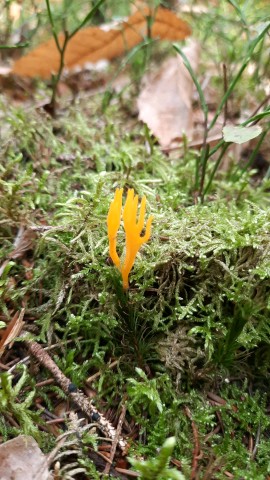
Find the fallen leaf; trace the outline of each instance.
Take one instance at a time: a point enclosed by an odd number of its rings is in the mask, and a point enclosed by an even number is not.
[[[48,467],[46,458],[40,449],[36,441],[31,436],[21,435],[0,445],[1,480],[52,480]]]
[[[4,274],[5,270],[11,259],[13,260],[22,258],[27,251],[33,249],[33,242],[36,236],[35,232],[26,228],[22,225],[21,225],[18,230],[16,237],[13,244],[13,249],[7,256],[9,260],[5,260],[0,266],[0,278]]]
[[[194,86],[189,73],[184,65],[181,56],[177,56],[164,61],[157,73],[146,76],[145,81],[145,85],[138,98],[139,119],[146,123],[163,148],[168,148],[174,140],[180,140],[184,133],[190,138],[192,138],[192,101]],[[183,49],[192,66],[193,70],[196,70],[199,54],[199,47],[197,43],[193,42]]]
[[[8,257],[11,259],[17,259],[22,258],[25,253],[33,248],[33,241],[36,236],[35,232],[31,230],[27,229],[22,225],[21,225],[17,233],[17,235],[14,241],[14,249],[9,253]]]
[[[23,319],[24,317],[25,309],[23,308],[20,312],[16,312],[12,319],[5,330],[1,332],[0,349],[0,357],[1,357],[6,347],[12,343],[15,338],[19,335],[24,325]]]
[[[148,24],[147,19],[152,15],[154,19],[150,34],[152,38],[171,40],[175,41],[184,39],[191,34],[191,30],[187,23],[179,18],[171,11],[160,7],[156,10],[147,7],[130,16],[127,21],[120,23],[117,29],[111,29],[106,31],[105,28],[95,27],[91,27],[81,30],[70,39],[65,54],[65,68],[70,69],[90,63],[95,63],[100,60],[106,59],[110,60],[122,55],[128,50],[137,45],[144,40],[147,34]],[[25,56],[15,62],[11,72],[21,76],[48,78],[54,73],[58,71],[60,59],[59,53],[56,47],[54,39],[50,40],[40,45]],[[64,34],[59,34],[58,39],[61,46],[64,41]]]
[[[261,127],[256,125],[248,127],[236,126],[232,125],[228,125],[223,128],[223,137],[225,142],[231,142],[239,144],[241,144],[245,143],[258,136],[262,133],[262,129]]]

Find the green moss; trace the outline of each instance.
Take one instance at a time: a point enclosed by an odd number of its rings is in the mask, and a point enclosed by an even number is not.
[[[129,388],[128,420],[140,423],[141,436],[132,447],[133,452],[155,456],[156,450],[170,436],[176,436],[175,456],[181,461],[186,477],[190,475],[194,445],[194,430],[185,410],[188,406],[197,429],[203,454],[200,463],[201,472],[211,471],[216,478],[223,478],[226,469],[239,478],[245,474],[258,478],[269,470],[267,453],[269,421],[265,412],[266,386],[269,380],[269,327],[270,255],[269,232],[270,224],[268,179],[254,185],[254,172],[246,173],[238,183],[230,173],[219,172],[211,188],[216,196],[207,199],[205,204],[194,205],[193,193],[196,153],[190,150],[184,158],[166,158],[155,145],[150,155],[146,148],[144,131],[140,125],[126,127],[126,119],[122,111],[111,105],[101,118],[99,103],[97,98],[86,105],[72,107],[66,116],[53,121],[44,114],[32,111],[27,113],[10,107],[6,140],[1,153],[0,206],[0,249],[3,260],[8,259],[20,222],[35,229],[37,237],[28,256],[33,264],[26,266],[18,258],[11,261],[1,277],[0,302],[4,314],[9,318],[12,312],[20,309],[23,301],[27,298],[25,318],[33,336],[41,342],[60,342],[61,348],[52,357],[74,384],[82,386],[87,377],[99,371],[100,375],[93,385],[97,392],[97,405],[101,399],[114,409],[119,405],[119,390],[124,395],[129,378],[133,388]],[[152,238],[139,253],[130,277],[130,292],[123,294],[119,272],[109,263],[106,217],[116,186],[135,189],[140,195],[147,194],[147,210],[154,215]],[[50,393],[63,397],[59,387],[41,387],[39,394],[51,409]],[[227,404],[215,405],[207,399],[207,393],[213,389]],[[257,439],[258,447],[253,457],[246,445],[250,437]],[[124,236],[119,232],[118,249],[120,255],[124,249]],[[3,438],[14,435],[0,421]],[[108,364],[113,360],[119,360],[113,376]],[[146,373],[139,377],[137,367]],[[46,378],[46,372],[40,372],[41,378]]]

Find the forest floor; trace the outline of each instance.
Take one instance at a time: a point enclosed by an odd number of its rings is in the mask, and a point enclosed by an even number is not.
[[[220,136],[205,141],[199,90],[192,93],[193,122],[201,125],[201,140],[190,141],[186,137],[166,148],[138,118],[138,71],[142,57],[134,58],[124,73],[132,80],[121,89],[116,81],[108,96],[107,79],[119,70],[119,62],[111,65],[104,81],[103,73],[94,73],[93,89],[85,88],[87,73],[77,74],[75,96],[74,84],[60,83],[54,116],[45,108],[51,95],[50,84],[38,81],[35,85],[12,79],[4,80],[1,98],[0,195],[0,379],[0,454],[7,441],[23,434],[33,437],[44,454],[53,479],[134,478],[140,474],[142,479],[227,479],[262,480],[270,478],[270,409],[269,386],[270,332],[270,222],[269,109],[266,83],[269,61],[264,52],[269,46],[269,29],[251,54],[252,68],[241,74],[227,103],[223,102],[221,123],[240,125],[247,119],[252,126],[260,126],[258,137],[239,144]],[[204,92],[210,120],[214,118],[224,94],[218,64],[227,64],[227,90],[235,79],[262,28],[262,18],[253,18],[248,29],[232,7],[222,17],[220,5],[207,16],[193,14],[189,20],[202,49],[198,78],[201,85],[207,80]],[[141,221],[139,231],[133,220],[137,218],[137,202],[122,211],[121,224],[116,209],[111,218],[118,230],[116,250],[120,258],[120,271],[114,264],[112,240],[108,236],[108,213],[117,189],[123,189],[123,208],[128,195],[137,194]],[[154,47],[145,69],[157,68],[157,60],[172,54],[170,46]],[[151,237],[139,249],[135,260],[134,249],[148,232],[147,220],[152,215]],[[134,256],[127,286],[122,277],[129,254]],[[214,40],[219,45],[210,66],[209,57]],[[197,31],[215,26],[204,40]],[[247,31],[251,34],[246,44],[237,39]],[[146,215],[141,206],[146,196]],[[129,207],[131,216],[124,220]]]

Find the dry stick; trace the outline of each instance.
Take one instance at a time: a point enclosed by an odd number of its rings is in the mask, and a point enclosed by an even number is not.
[[[189,408],[185,406],[185,412],[187,416],[191,421],[191,423],[194,439],[193,459],[192,464],[192,468],[190,478],[190,480],[195,480],[197,476],[196,474],[197,472],[198,461],[201,457],[199,437],[198,435],[198,431],[194,421],[193,421],[191,412]]]
[[[19,428],[19,424],[14,420],[12,416],[5,412],[4,415],[4,416],[9,422],[12,426],[18,429]]]
[[[77,406],[92,420],[94,419],[99,425],[100,430],[107,436],[113,440],[118,437],[118,444],[122,451],[125,451],[127,447],[127,443],[121,436],[117,434],[117,430],[113,426],[90,402],[81,390],[77,389],[75,385],[65,376],[48,354],[37,342],[26,340],[24,341],[30,352],[43,366],[49,370],[66,395],[68,395]]]
[[[121,434],[122,428],[123,423],[125,418],[127,408],[125,402],[122,406],[122,408],[117,427],[116,432],[116,434],[112,444],[110,455],[110,463],[107,463],[104,470],[103,474],[106,475],[110,473],[111,464],[112,464],[115,454],[117,445]]]
[[[251,456],[251,460],[254,460],[256,456],[258,448],[260,442],[261,428],[260,423],[257,430],[256,438],[255,439],[255,443]]]
[[[20,361],[16,360],[16,363],[12,366],[8,368],[8,373],[12,373],[12,371],[16,369],[19,365],[28,363],[30,358],[30,356],[28,356],[24,358],[19,360]],[[60,345],[60,343],[58,343],[44,348],[45,351],[55,349],[53,348],[58,348]],[[73,342],[73,340],[71,339],[64,342],[67,344]],[[19,336],[21,337],[27,333],[25,332],[21,332],[23,333]],[[76,340],[80,340],[83,338],[81,337],[80,337]],[[7,366],[9,365],[8,363]]]
[[[270,94],[268,95],[264,98],[264,99],[258,106],[251,115],[250,118],[254,117],[261,109],[270,99]],[[251,124],[251,125],[255,124],[255,122]]]
[[[138,473],[134,471],[121,468],[115,468],[115,471],[119,473],[128,476],[126,477],[131,477],[135,478],[139,477],[139,473]]]
[[[202,103],[202,108],[204,113],[204,130],[203,139],[201,159],[201,175],[199,189],[198,196],[201,198],[202,204],[204,200],[204,196],[203,194],[205,178],[206,172],[207,162],[209,155],[209,144],[207,143],[208,131],[208,107],[206,106]],[[202,102],[203,94],[202,92],[200,98],[201,102]],[[200,96],[200,92],[198,91],[198,92]]]
[[[53,378],[49,378],[49,379],[36,383],[35,388],[39,388],[40,387],[49,385],[53,383],[54,383],[54,379]]]
[[[86,379],[86,383],[89,384],[93,383],[93,381],[94,381],[101,376],[102,372],[100,371],[95,374],[94,374]],[[114,361],[108,365],[106,366],[110,369],[114,368],[115,366],[119,364],[119,360],[116,360]]]

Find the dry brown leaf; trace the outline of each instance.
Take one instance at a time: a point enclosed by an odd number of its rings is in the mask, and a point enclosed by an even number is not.
[[[179,55],[164,62],[157,73],[148,75],[145,79],[145,85],[138,98],[139,119],[146,123],[150,129],[157,138],[163,148],[168,148],[173,142],[181,139],[184,131],[189,138],[192,138],[192,128],[193,124],[192,115],[193,82],[190,75],[183,63],[182,59]],[[198,63],[199,53],[199,47],[197,43],[193,42],[183,49],[192,66],[195,71]]]
[[[22,224],[18,230],[16,238],[15,238],[13,246],[14,246],[13,250],[8,254],[8,259],[18,259],[22,258],[27,251],[33,248],[34,240],[36,236],[35,232],[26,228]],[[9,260],[5,260],[0,266],[0,278],[5,270],[5,269],[9,262]]]
[[[48,465],[46,457],[40,449],[36,441],[32,437],[25,435],[21,435],[0,445],[1,480],[52,480],[52,477],[49,473]]]
[[[17,233],[17,235],[14,241],[14,249],[9,253],[8,258],[13,259],[17,259],[22,258],[25,253],[29,250],[33,248],[33,242],[36,236],[35,232],[32,231],[21,225]]]
[[[95,63],[100,60],[105,59],[111,60],[121,55],[144,40],[147,33],[147,18],[151,15],[155,18],[151,28],[151,38],[156,38],[176,41],[181,40],[189,36],[191,32],[190,28],[186,22],[180,19],[171,11],[160,7],[155,11],[148,7],[131,15],[127,21],[123,21],[117,29],[106,30],[99,27],[91,27],[81,30],[72,38],[68,44],[65,55],[65,68],[71,69],[77,66],[82,66],[88,63]],[[59,67],[60,56],[55,44],[54,39],[50,39],[14,63],[12,72],[20,76],[49,78],[51,74],[57,72]],[[59,44],[63,44],[64,38],[64,34],[58,36]]]
[[[24,325],[23,319],[24,317],[25,309],[22,309],[20,313],[16,312],[14,316],[3,333],[1,331],[0,350],[0,357],[1,357],[7,346],[12,343],[15,338],[19,335]]]

